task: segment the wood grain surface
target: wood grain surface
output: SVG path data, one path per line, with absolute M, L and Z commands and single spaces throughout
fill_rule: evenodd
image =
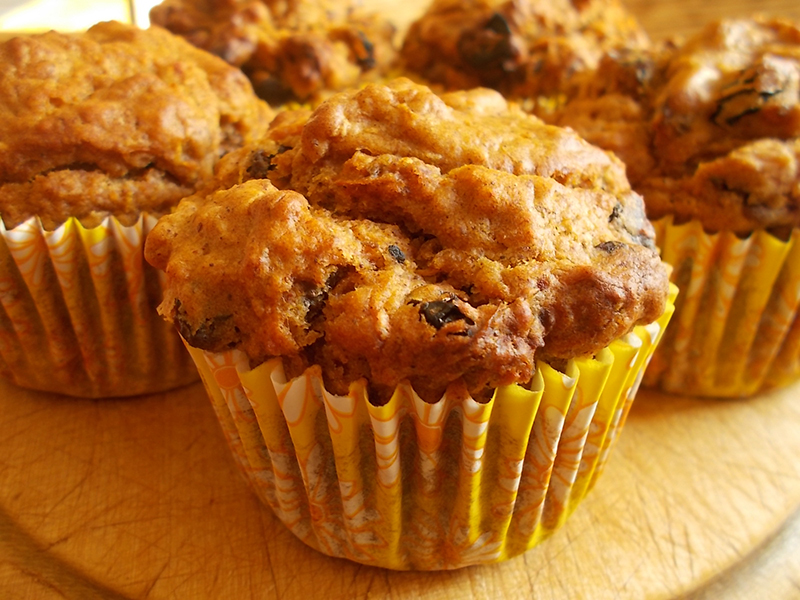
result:
M 648 391 L 641 392 L 612 460 L 595 490 L 559 533 L 542 545 L 504 564 L 439 573 L 396 573 L 320 556 L 295 539 L 250 491 L 233 463 L 204 391 L 199 384 L 164 394 L 120 400 L 79 400 L 28 391 L 0 382 L 0 599 L 238 598 L 388 598 L 444 600 L 465 598 L 608 599 L 779 600 L 800 598 L 800 389 L 799 385 L 744 401 L 713 401 L 671 397 Z M 629 4 L 655 38 L 693 32 L 714 18 L 758 11 L 800 18 L 798 0 L 727 0 L 719 2 L 629 0 Z M 426 3 L 418 0 L 375 0 L 369 4 L 382 7 L 406 24 Z
M 298 542 L 249 490 L 230 457 L 203 388 L 198 384 L 167 394 L 120 400 L 77 400 L 31 392 L 0 383 L 0 575 L 0 598 L 21 598 L 411 598 L 446 600 L 461 598 L 644 599 L 677 598 L 691 593 L 697 598 L 793 598 L 800 595 L 800 522 L 795 515 L 800 507 L 800 386 L 745 401 L 714 401 L 670 398 L 650 392 L 640 394 L 618 447 L 599 485 L 560 532 L 541 546 L 503 564 L 441 573 L 395 573 L 325 557 Z

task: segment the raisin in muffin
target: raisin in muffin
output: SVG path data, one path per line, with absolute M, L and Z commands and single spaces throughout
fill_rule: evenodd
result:
M 400 381 L 408 380 L 424 398 L 434 399 L 458 381 L 477 397 L 500 385 L 530 380 L 537 356 L 555 361 L 593 354 L 640 324 L 652 321 L 664 311 L 668 272 L 658 257 L 640 197 L 631 191 L 620 162 L 566 130 L 552 127 L 508 104 L 498 93 L 483 89 L 437 97 L 428 89 L 403 79 L 334 96 L 313 112 L 301 110 L 283 113 L 274 121 L 267 137 L 255 146 L 230 154 L 220 165 L 217 188 L 186 199 L 156 227 L 147 243 L 147 260 L 167 274 L 167 290 L 160 312 L 179 327 L 189 344 L 206 350 L 241 349 L 253 365 L 281 356 L 293 374 L 312 364 L 321 365 L 327 386 L 343 394 L 352 382 L 364 377 L 377 397 L 386 398 Z
M 794 253 L 790 251 L 800 218 L 800 27 L 785 19 L 753 18 L 718 21 L 683 42 L 657 54 L 626 61 L 607 57 L 608 69 L 599 71 L 596 80 L 587 84 L 582 94 L 559 111 L 554 123 L 571 126 L 593 142 L 618 153 L 626 163 L 632 186 L 644 196 L 648 217 L 658 220 L 659 242 L 681 288 L 695 291 L 682 297 L 666 344 L 662 344 L 648 381 L 659 380 L 669 391 L 721 396 L 749 395 L 762 387 L 792 380 L 800 370 L 794 320 L 797 301 Z
M 616 48 L 645 48 L 650 44 L 647 35 L 632 15 L 615 0 L 593 0 L 586 2 L 561 0 L 555 3 L 542 0 L 507 1 L 503 0 L 435 0 L 424 15 L 412 24 L 404 39 L 401 55 L 405 68 L 432 83 L 442 84 L 446 89 L 467 89 L 478 86 L 492 87 L 513 98 L 533 98 L 556 95 L 569 90 L 575 75 L 595 68 L 600 58 L 606 51 Z
M 54 32 L 13 38 L 0 45 L 0 211 L 3 236 L 0 261 L 3 294 L 0 318 L 0 372 L 20 385 L 80 396 L 128 395 L 169 388 L 197 377 L 180 347 L 180 339 L 165 328 L 154 310 L 162 294 L 157 273 L 142 263 L 143 238 L 157 216 L 169 211 L 181 198 L 194 192 L 212 175 L 214 165 L 222 155 L 262 136 L 273 114 L 269 106 L 255 96 L 248 80 L 236 69 L 160 28 L 142 30 L 111 21 L 74 35 Z
M 376 14 L 367 13 L 351 0 L 328 0 L 321 2 L 298 0 L 283 2 L 272 0 L 201 0 L 167 0 L 150 11 L 151 21 L 185 38 L 198 47 L 205 49 L 239 67 L 250 77 L 258 94 L 274 104 L 290 101 L 316 102 L 328 92 L 356 86 L 367 78 L 379 76 L 388 69 L 396 54 L 394 43 L 395 28 L 388 20 Z

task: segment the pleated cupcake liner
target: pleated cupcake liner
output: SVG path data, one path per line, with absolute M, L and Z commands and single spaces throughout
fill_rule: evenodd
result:
M 762 230 L 743 238 L 730 232 L 706 233 L 698 221 L 676 225 L 669 216 L 654 223 L 663 260 L 674 266 L 673 279 L 681 289 L 674 317 L 645 377 L 645 385 L 678 394 L 726 398 L 750 396 L 762 390 L 787 385 L 800 377 L 800 321 L 798 317 L 800 296 L 800 230 L 794 229 L 789 239 L 784 241 Z
M 22 387 L 81 397 L 127 396 L 167 390 L 197 380 L 198 374 L 177 333 L 155 311 L 163 295 L 162 274 L 145 263 L 143 256 L 144 239 L 157 220 L 152 215 L 142 215 L 135 224 L 127 226 L 110 216 L 97 227 L 86 228 L 76 219 L 70 219 L 53 231 L 44 230 L 38 218 L 32 218 L 12 229 L 6 229 L 0 219 L 0 375 Z
M 388 403 L 379 407 L 370 403 L 364 381 L 355 383 L 345 397 L 326 391 L 319 367 L 313 366 L 302 375 L 287 381 L 279 358 L 250 369 L 247 357 L 239 351 L 212 353 L 189 347 L 234 457 L 257 495 L 300 540 L 325 554 L 390 569 L 440 570 L 501 561 L 528 550 L 557 530 L 594 486 L 623 427 L 646 366 L 672 314 L 674 291 L 666 312 L 656 323 L 640 327 L 591 358 L 571 360 L 562 374 L 541 361 L 529 386 L 502 386 L 486 404 L 448 392 L 437 403 L 425 403 L 407 383 L 399 385 Z

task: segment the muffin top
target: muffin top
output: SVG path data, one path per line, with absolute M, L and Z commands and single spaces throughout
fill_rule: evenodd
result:
M 635 50 L 614 50 L 603 56 L 596 69 L 578 76 L 571 94 L 560 102 L 542 103 L 533 107 L 535 113 L 548 123 L 572 128 L 587 141 L 604 149 L 611 151 L 624 162 L 628 179 L 634 189 L 642 179 L 652 173 L 655 166 L 652 143 L 653 136 L 651 95 L 655 87 L 660 65 L 659 58 L 666 48 Z
M 645 48 L 649 43 L 647 35 L 632 15 L 616 0 L 434 0 L 424 15 L 412 24 L 404 40 L 401 54 L 405 67 L 410 71 L 452 90 L 483 86 L 492 87 L 511 97 L 524 98 L 561 93 L 568 88 L 574 75 L 596 66 L 599 59 L 607 50 L 618 47 Z
M 396 28 L 386 19 L 360 9 L 359 2 L 351 0 L 231 0 L 224 2 L 213 0 L 166 0 L 151 10 L 150 20 L 185 38 L 195 45 L 208 51 L 241 68 L 251 79 L 257 93 L 274 105 L 289 101 L 316 102 L 330 92 L 356 86 L 364 80 L 382 74 L 395 59 L 396 53 L 393 43 Z
M 757 18 L 717 21 L 684 43 L 657 54 L 607 58 L 594 81 L 587 85 L 582 96 L 569 103 L 554 122 L 572 127 L 595 144 L 619 153 L 629 167 L 628 174 L 634 189 L 643 194 L 651 219 L 673 214 L 678 222 L 698 218 L 709 231 L 729 230 L 744 234 L 758 228 L 776 228 L 800 226 L 800 28 L 787 20 Z
M 329 390 L 345 394 L 350 382 L 366 377 L 374 397 L 386 399 L 399 381 L 408 380 L 423 398 L 435 401 L 450 384 L 461 384 L 476 398 L 499 385 L 529 381 L 537 358 L 552 360 L 592 355 L 639 324 L 650 322 L 662 314 L 667 288 L 667 272 L 654 248 L 652 227 L 644 215 L 641 198 L 630 190 L 621 163 L 568 130 L 549 126 L 507 102 L 497 92 L 481 89 L 438 96 L 425 87 L 403 79 L 335 95 L 316 109 L 281 112 L 263 141 L 227 155 L 220 163 L 215 186 L 182 201 L 174 213 L 162 219 L 147 239 L 146 258 L 167 274 L 167 286 L 160 312 L 176 324 L 191 345 L 213 351 L 239 347 L 254 365 L 280 356 L 293 374 L 312 364 L 320 365 Z
M 654 217 L 674 213 L 679 219 L 699 218 L 709 230 L 728 229 L 743 232 L 761 227 L 798 226 L 800 221 L 800 30 L 795 24 L 781 20 L 729 20 L 713 24 L 676 51 L 665 66 L 663 80 L 654 97 L 653 136 L 656 171 L 638 187 L 646 196 L 649 210 Z
M 250 83 L 238 70 L 159 28 L 144 30 L 114 22 L 97 24 L 85 33 L 50 33 L 17 37 L 0 44 L 0 213 L 7 228 L 37 214 L 49 230 L 74 216 L 90 227 L 109 214 L 133 221 L 141 211 L 163 213 L 212 175 L 215 162 L 225 153 L 263 135 L 272 116 L 272 109 L 254 95 Z

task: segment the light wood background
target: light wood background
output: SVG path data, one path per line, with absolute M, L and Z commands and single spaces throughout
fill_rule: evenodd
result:
M 123 400 L 76 400 L 23 390 L 0 381 L 0 599 L 188 598 L 385 599 L 533 598 L 551 600 L 602 599 L 785 600 L 800 598 L 800 389 L 800 385 L 745 401 L 707 401 L 641 392 L 616 451 L 600 483 L 563 529 L 546 543 L 504 564 L 440 573 L 394 573 L 321 556 L 297 541 L 256 499 L 237 472 L 200 384 L 169 393 Z M 694 31 L 713 18 L 759 11 L 800 18 L 800 4 L 795 0 L 727 0 L 719 2 L 629 0 L 629 4 L 655 38 Z M 405 23 L 425 4 L 418 0 L 373 1 Z

